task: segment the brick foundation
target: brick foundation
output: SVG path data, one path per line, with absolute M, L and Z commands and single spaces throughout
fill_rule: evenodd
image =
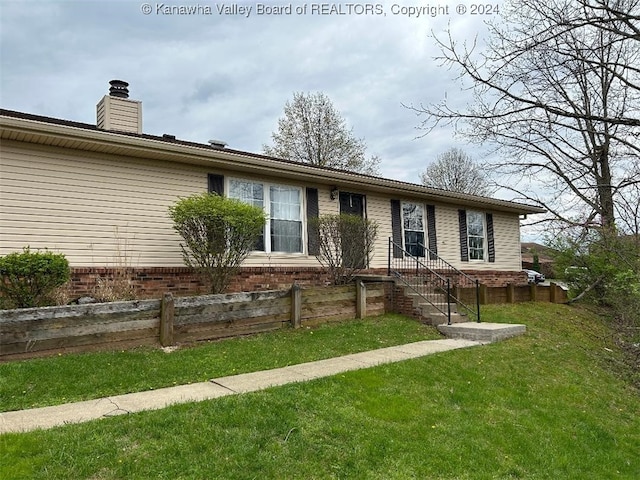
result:
M 405 289 L 393 283 L 385 283 L 385 311 L 397 313 L 405 315 L 422 321 L 423 319 L 422 315 L 419 309 L 415 307 L 413 298 L 405 295 Z
M 99 279 L 109 279 L 120 278 L 128 280 L 136 293 L 136 297 L 141 299 L 150 298 L 160 298 L 164 292 L 172 292 L 178 295 L 191 295 L 207 293 L 207 288 L 199 276 L 191 269 L 184 267 L 143 267 L 126 269 L 125 271 L 109 267 L 72 267 L 70 294 L 72 298 L 95 295 Z
M 184 296 L 208 293 L 208 289 L 200 277 L 191 269 L 184 267 L 140 267 L 129 269 L 122 278 L 128 279 L 136 293 L 136 298 L 159 298 L 164 292 L 171 292 L 180 296 Z M 302 286 L 321 286 L 330 284 L 329 276 L 321 269 L 313 267 L 246 267 L 235 277 L 227 290 L 231 292 L 271 290 L 286 288 L 294 282 Z M 84 296 L 94 296 L 99 278 L 113 278 L 119 274 L 116 269 L 108 267 L 77 267 L 72 269 L 69 295 L 73 298 Z M 526 274 L 520 271 L 491 272 L 483 271 L 464 271 L 489 287 L 502 287 L 508 284 L 527 285 Z M 363 273 L 379 275 L 386 275 L 386 269 L 372 269 Z
M 196 272 L 186 267 L 146 267 L 132 268 L 124 272 L 108 267 L 81 267 L 72 269 L 69 295 L 73 298 L 84 296 L 94 296 L 100 278 L 106 279 L 121 278 L 128 279 L 136 293 L 136 297 L 141 299 L 150 298 L 160 298 L 164 292 L 171 292 L 179 296 L 195 295 L 209 293 L 206 284 Z M 309 267 L 299 268 L 275 267 L 249 267 L 241 269 L 238 275 L 233 279 L 227 291 L 232 292 L 272 290 L 287 288 L 294 282 L 303 286 L 321 286 L 330 284 L 329 277 L 321 269 Z

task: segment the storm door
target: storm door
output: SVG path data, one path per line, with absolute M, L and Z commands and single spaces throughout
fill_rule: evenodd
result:
M 366 268 L 367 260 L 365 253 L 364 236 L 361 238 L 350 238 L 349 244 L 342 244 L 344 266 L 348 268 Z M 364 219 L 364 205 L 365 199 L 364 195 L 345 192 L 340 192 L 339 196 L 340 208 L 340 213 L 354 215 Z

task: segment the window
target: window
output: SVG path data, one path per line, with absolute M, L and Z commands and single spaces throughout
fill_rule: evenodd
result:
M 300 189 L 294 187 L 276 186 L 270 186 L 270 216 L 271 230 L 270 228 L 271 251 L 284 252 L 302 252 L 302 231 L 301 208 L 301 194 Z
M 243 202 L 257 207 L 264 208 L 264 189 L 262 184 L 239 180 L 231 179 L 229 182 L 229 197 L 237 199 Z M 261 251 L 265 251 L 264 233 L 264 229 L 256 243 L 255 250 Z
M 302 212 L 301 189 L 296 187 L 263 184 L 261 183 L 235 179 L 229 179 L 229 197 L 238 199 L 246 203 L 263 208 L 269 217 L 269 234 L 261 236 L 256 246 L 256 250 L 272 252 L 302 253 Z
M 479 212 L 467 211 L 466 217 L 467 223 L 468 246 L 469 260 L 484 260 L 485 238 L 484 215 Z
M 425 253 L 424 247 L 425 243 L 424 222 L 424 210 L 422 205 L 410 203 L 402 203 L 402 209 L 404 240 L 404 249 L 410 254 L 417 257 L 424 257 Z

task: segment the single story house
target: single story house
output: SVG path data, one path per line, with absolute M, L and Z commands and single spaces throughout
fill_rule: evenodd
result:
M 527 282 L 521 270 L 520 218 L 544 211 L 538 207 L 496 199 L 450 192 L 410 183 L 309 165 L 227 148 L 222 142 L 197 143 L 180 140 L 171 135 L 154 136 L 142 133 L 142 103 L 128 98 L 128 83 L 112 80 L 110 92 L 97 103 L 97 122 L 93 125 L 0 109 L 0 255 L 22 250 L 24 246 L 64 253 L 73 268 L 73 288 L 77 294 L 89 293 L 98 278 L 126 266 L 144 297 L 170 290 L 180 293 L 193 293 L 202 288 L 197 277 L 184 266 L 179 245 L 181 240 L 173 229 L 167 210 L 178 198 L 209 190 L 260 205 L 269 213 L 262 248 L 248 257 L 233 289 L 240 290 L 279 288 L 295 281 L 302 284 L 320 284 L 326 281 L 309 241 L 308 220 L 312 216 L 345 212 L 364 216 L 378 223 L 378 237 L 368 272 L 386 274 L 390 238 L 409 252 L 419 252 L 418 244 L 424 244 L 444 260 L 489 285 Z

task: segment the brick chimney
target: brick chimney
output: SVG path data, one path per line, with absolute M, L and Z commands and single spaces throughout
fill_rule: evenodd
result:
M 110 84 L 109 95 L 105 95 L 96 106 L 97 114 L 97 128 L 105 130 L 142 134 L 142 102 L 129 99 L 128 83 L 121 80 L 113 80 L 109 82 Z

